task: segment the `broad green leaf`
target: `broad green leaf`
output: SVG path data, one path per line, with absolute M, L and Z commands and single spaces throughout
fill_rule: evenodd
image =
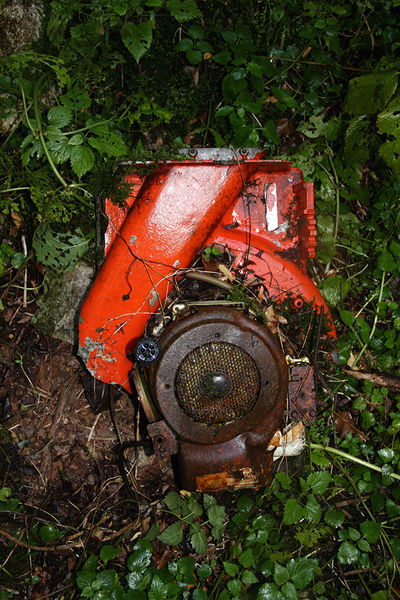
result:
M 89 147 L 82 145 L 77 146 L 73 146 L 72 149 L 70 159 L 71 165 L 74 171 L 80 179 L 87 171 L 91 170 L 94 165 L 95 157 L 92 151 Z
M 186 52 L 187 51 L 193 48 L 193 42 L 191 39 L 187 38 L 183 38 L 175 47 L 177 50 Z
M 333 510 L 335 509 L 330 509 L 325 513 L 324 518 L 326 523 L 331 526 L 337 528 L 343 523 L 345 519 L 344 515 L 341 511 Z
M 258 582 L 258 579 L 254 573 L 254 572 L 247 569 L 245 569 L 242 574 L 241 576 L 242 582 L 246 585 L 248 585 L 253 584 Z
M 315 494 L 323 494 L 329 486 L 331 479 L 329 472 L 325 471 L 315 472 L 311 473 L 307 478 L 307 484 L 311 490 Z
M 392 461 L 395 456 L 395 451 L 391 448 L 386 448 L 388 447 L 378 450 L 378 453 L 383 462 L 388 462 Z
M 297 559 L 292 559 L 287 563 L 286 568 L 290 579 L 293 583 L 295 585 L 296 589 L 300 591 L 307 587 L 312 580 L 313 577 L 318 566 L 318 561 L 315 559 L 299 558 L 295 558 Z
M 352 119 L 346 132 L 344 150 L 346 161 L 350 163 L 358 163 L 366 161 L 369 157 L 369 143 L 371 136 L 371 125 L 370 121 L 366 115 L 362 115 Z
M 283 524 L 290 525 L 295 523 L 301 520 L 304 516 L 304 507 L 299 504 L 298 501 L 293 498 L 291 498 L 286 501 L 284 508 L 284 513 L 282 521 Z
M 47 117 L 50 124 L 59 128 L 62 128 L 69 124 L 72 118 L 72 112 L 70 108 L 66 106 L 55 106 L 48 110 Z
M 215 526 L 219 527 L 223 526 L 225 515 L 225 506 L 213 505 L 207 511 L 207 513 L 208 519 L 213 526 Z
M 100 553 L 100 557 L 104 564 L 106 564 L 111 560 L 112 560 L 117 556 L 119 552 L 119 548 L 109 545 L 105 545 L 101 547 Z
M 340 564 L 348 564 L 355 563 L 359 560 L 360 552 L 356 546 L 349 542 L 345 541 L 341 545 L 338 552 L 338 560 Z
M 394 272 L 397 268 L 397 264 L 393 257 L 391 253 L 387 251 L 383 251 L 378 257 L 377 262 L 378 268 L 382 270 L 383 271 L 390 273 Z
M 225 48 L 225 49 L 220 52 L 213 55 L 212 60 L 222 65 L 227 65 L 230 61 L 232 57 L 232 56 L 228 49 Z
M 68 144 L 68 140 L 64 135 L 64 137 L 54 140 L 48 142 L 47 146 L 50 154 L 55 164 L 61 164 L 65 162 L 70 158 L 72 150 L 72 146 Z
M 264 583 L 259 589 L 257 597 L 257 600 L 283 600 L 283 597 L 276 585 L 273 583 Z
M 345 325 L 349 326 L 353 325 L 355 318 L 352 312 L 351 312 L 347 310 L 340 310 L 339 312 L 342 320 Z
M 249 567 L 254 565 L 254 557 L 251 548 L 247 548 L 240 556 L 239 559 L 239 563 L 245 568 L 249 568 Z
M 289 579 L 289 574 L 286 568 L 278 563 L 275 563 L 274 570 L 274 580 L 277 585 L 280 586 L 287 582 Z
M 254 499 L 247 495 L 243 495 L 241 496 L 240 496 L 237 502 L 237 509 L 241 512 L 245 512 L 249 513 L 252 509 L 254 505 Z
M 308 499 L 305 508 L 305 518 L 309 521 L 319 522 L 321 517 L 321 507 L 314 496 L 312 494 Z
M 391 538 L 389 541 L 390 548 L 393 555 L 396 560 L 400 560 L 400 538 Z
M 75 134 L 69 138 L 68 144 L 73 146 L 82 144 L 84 139 L 82 135 L 80 134 Z
M 227 116 L 233 111 L 233 107 L 231 106 L 225 106 L 218 108 L 215 112 L 215 116 L 218 117 L 222 117 Z
M 271 86 L 271 90 L 275 97 L 289 108 L 298 108 L 298 103 L 288 90 L 279 88 L 274 86 Z
M 380 524 L 374 521 L 365 521 L 360 524 L 360 529 L 363 535 L 368 542 L 372 544 L 376 543 L 380 536 L 381 528 Z
M 390 243 L 389 247 L 391 254 L 397 258 L 400 258 L 400 242 L 399 244 L 396 240 L 392 240 Z
M 205 34 L 204 30 L 201 26 L 197 24 L 194 24 L 189 27 L 187 31 L 189 36 L 194 39 L 199 40 L 203 40 L 205 36 Z
M 151 561 L 152 553 L 151 544 L 141 539 L 141 543 L 140 547 L 130 554 L 127 560 L 127 567 L 129 571 L 141 573 L 148 567 Z
M 118 581 L 116 572 L 110 569 L 108 570 L 104 570 L 99 572 L 96 577 L 94 582 L 92 583 L 92 587 L 96 587 L 100 590 L 108 590 L 108 591 L 112 590 Z
M 352 115 L 358 115 L 373 114 L 382 111 L 394 93 L 397 87 L 398 74 L 395 72 L 375 73 L 354 78 L 349 83 L 348 94 L 344 110 Z
M 191 531 L 190 542 L 193 548 L 197 554 L 202 554 L 207 551 L 208 545 L 207 536 L 199 523 L 196 522 L 191 525 Z
M 78 572 L 77 574 L 76 583 L 79 588 L 82 589 L 86 587 L 91 585 L 95 578 L 95 572 L 96 571 L 83 569 L 83 570 Z
M 202 515 L 203 513 L 203 509 L 199 503 L 194 497 L 195 496 L 191 496 L 189 499 L 188 504 L 188 508 L 190 512 L 194 517 L 198 517 Z
M 165 497 L 163 500 L 164 503 L 170 511 L 176 513 L 180 512 L 181 507 L 183 502 L 185 505 L 185 502 L 181 496 L 176 492 L 174 491 L 170 491 Z
M 242 587 L 242 584 L 240 580 L 236 579 L 232 579 L 228 581 L 227 586 L 229 590 L 234 597 L 238 597 Z
M 203 16 L 197 5 L 196 0 L 167 0 L 166 4 L 167 8 L 170 13 L 177 21 L 182 22 Z
M 56 527 L 52 525 L 44 525 L 40 527 L 39 531 L 39 535 L 42 540 L 47 542 L 51 541 L 55 541 L 59 539 L 59 538 L 63 536 L 63 531 L 60 530 Z
M 235 577 L 239 570 L 239 568 L 237 564 L 231 562 L 225 561 L 224 560 L 223 565 L 224 569 L 227 574 L 231 577 Z
M 166 600 L 168 593 L 168 584 L 164 583 L 160 576 L 154 574 L 150 587 L 148 591 L 148 600 Z
M 397 178 L 400 178 L 400 95 L 397 95 L 389 104 L 386 109 L 378 115 L 377 122 L 377 126 L 379 133 L 388 135 L 390 139 L 383 143 L 380 148 L 379 152 L 387 164 L 392 168 L 394 173 Z
M 285 599 L 286 600 L 298 600 L 299 596 L 293 583 L 289 582 L 287 582 L 282 586 L 281 591 Z
M 327 303 L 333 308 L 337 306 L 347 295 L 350 290 L 350 283 L 340 275 L 335 275 L 326 278 L 322 284 L 321 291 Z
M 187 61 L 188 60 L 190 64 L 195 65 L 199 64 L 201 62 L 202 58 L 202 54 L 199 50 L 191 49 L 186 52 Z
M 121 31 L 121 37 L 124 44 L 129 51 L 138 63 L 140 59 L 150 47 L 152 40 L 152 31 L 153 27 L 151 22 L 148 21 L 137 24 L 130 22 L 125 23 Z
M 182 541 L 183 537 L 183 532 L 181 523 L 177 521 L 177 522 L 173 524 L 168 527 L 159 535 L 157 537 L 160 541 L 166 544 L 171 545 L 178 545 Z
M 194 590 L 193 595 L 193 600 L 208 600 L 208 597 L 206 593 L 203 589 L 198 588 Z
M 209 565 L 207 564 L 202 564 L 197 570 L 197 576 L 201 578 L 206 578 L 210 576 L 212 572 L 212 571 Z

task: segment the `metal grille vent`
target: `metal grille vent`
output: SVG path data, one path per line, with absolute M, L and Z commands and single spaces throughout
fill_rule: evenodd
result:
M 238 346 L 224 342 L 210 342 L 193 349 L 181 362 L 175 376 L 175 393 L 180 407 L 192 420 L 198 423 L 209 425 L 222 425 L 238 420 L 247 414 L 253 407 L 258 399 L 261 383 L 259 370 L 254 360 L 248 353 Z

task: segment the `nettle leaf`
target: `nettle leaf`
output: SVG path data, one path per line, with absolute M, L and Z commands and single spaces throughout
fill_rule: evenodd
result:
M 182 542 L 183 537 L 183 533 L 182 526 L 180 522 L 176 522 L 165 529 L 161 534 L 156 537 L 164 543 L 170 545 L 177 545 Z
M 283 524 L 290 525 L 295 523 L 301 520 L 304 516 L 304 507 L 299 504 L 298 501 L 293 498 L 286 500 L 284 508 L 284 513 L 282 521 Z
M 50 154 L 55 164 L 61 164 L 67 161 L 71 157 L 72 147 L 68 143 L 68 139 L 64 136 L 65 137 L 48 142 L 47 146 Z
M 315 494 L 323 494 L 328 487 L 331 480 L 331 475 L 326 471 L 315 472 L 311 473 L 307 478 L 307 484 L 313 492 Z
M 127 567 L 129 571 L 143 573 L 146 568 L 150 565 L 152 554 L 152 547 L 149 541 L 144 540 L 140 540 L 140 544 L 136 545 L 133 553 L 128 557 L 127 562 Z
M 199 523 L 196 522 L 191 525 L 191 531 L 190 542 L 195 552 L 199 554 L 203 554 L 207 550 L 208 546 L 207 536 Z
M 277 585 L 280 586 L 287 582 L 289 579 L 289 574 L 286 568 L 279 564 L 280 563 L 275 563 L 274 570 L 274 580 Z
M 126 22 L 121 31 L 121 37 L 125 46 L 134 57 L 137 63 L 150 47 L 152 40 L 152 31 L 153 27 L 151 21 L 146 22 L 143 22 L 137 25 L 131 22 Z
M 293 583 L 295 585 L 296 589 L 300 591 L 307 587 L 312 580 L 313 577 L 318 566 L 318 561 L 315 559 L 299 558 L 295 558 L 297 559 L 292 559 L 287 563 L 286 568 L 290 579 Z
M 231 579 L 230 581 L 229 579 L 227 586 L 229 590 L 234 597 L 238 597 L 242 587 L 242 584 L 240 580 L 236 579 Z
M 390 103 L 386 109 L 378 115 L 377 122 L 377 126 L 379 133 L 388 135 L 392 138 L 382 144 L 379 150 L 380 154 L 387 164 L 392 168 L 394 173 L 397 178 L 400 178 L 400 95 L 397 95 Z
M 165 497 L 163 500 L 164 504 L 168 507 L 169 510 L 175 513 L 179 512 L 181 507 L 182 502 L 182 498 L 181 497 L 178 493 L 174 491 L 170 491 Z
M 224 561 L 223 564 L 225 572 L 231 577 L 235 577 L 235 576 L 238 572 L 239 568 L 237 564 L 226 561 Z
M 72 118 L 72 112 L 70 108 L 66 106 L 55 106 L 48 111 L 47 116 L 49 123 L 55 127 L 62 128 L 69 124 Z
M 246 585 L 248 585 L 253 584 L 258 582 L 258 579 L 256 575 L 251 571 L 247 569 L 245 569 L 242 574 L 241 576 L 242 582 Z
M 81 178 L 87 171 L 91 170 L 95 162 L 95 158 L 94 154 L 91 149 L 87 146 L 83 145 L 73 146 L 70 157 L 71 166 L 78 177 Z
M 177 21 L 182 22 L 196 18 L 202 16 L 202 14 L 197 5 L 196 0 L 167 0 L 167 8 L 170 13 Z
M 224 506 L 216 505 L 212 505 L 207 511 L 208 520 L 210 521 L 211 525 L 218 527 L 222 527 L 224 522 L 225 514 L 225 508 Z
M 321 508 L 315 497 L 312 495 L 308 498 L 305 510 L 305 516 L 308 521 L 312 521 L 319 522 L 321 517 Z
M 394 93 L 397 87 L 398 74 L 395 72 L 387 72 L 383 73 L 375 73 L 354 78 L 349 83 L 348 94 L 344 110 L 352 115 L 358 115 L 373 114 L 382 111 Z
M 154 575 L 151 584 L 150 588 L 148 591 L 148 600 L 163 600 L 167 597 L 168 591 L 168 584 L 163 581 L 158 575 Z
M 265 583 L 260 587 L 258 591 L 257 600 L 283 600 L 283 597 L 278 588 L 274 583 Z
M 110 568 L 109 570 L 105 570 L 98 573 L 94 582 L 93 581 L 92 587 L 97 587 L 98 589 L 111 591 L 114 588 L 118 581 L 116 572 Z
M 193 496 L 192 495 L 189 499 L 188 504 L 188 509 L 189 509 L 192 516 L 197 517 L 201 516 L 203 514 L 203 510 L 201 506 Z

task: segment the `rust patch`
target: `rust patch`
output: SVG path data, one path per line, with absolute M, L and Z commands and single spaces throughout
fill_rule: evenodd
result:
M 262 485 L 263 481 L 260 481 L 259 475 L 255 473 L 251 467 L 244 467 L 238 471 L 231 473 L 225 472 L 217 473 L 213 473 L 196 477 L 196 490 L 200 492 L 215 492 L 230 489 L 252 488 L 256 488 Z

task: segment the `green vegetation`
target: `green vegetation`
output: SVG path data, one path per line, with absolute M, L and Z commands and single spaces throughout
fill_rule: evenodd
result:
M 237 598 L 268 600 L 369 598 L 375 600 L 400 597 L 400 442 L 400 292 L 400 90 L 398 86 L 400 42 L 396 0 L 306 1 L 293 0 L 204 2 L 190 0 L 53 1 L 46 4 L 42 36 L 30 49 L 0 61 L 0 224 L 20 217 L 22 229 L 39 262 L 56 270 L 70 269 L 93 244 L 95 199 L 116 189 L 121 178 L 118 160 L 171 156 L 183 145 L 264 147 L 270 157 L 290 159 L 315 186 L 319 254 L 309 267 L 336 318 L 340 367 L 320 374 L 318 419 L 308 430 L 308 451 L 299 461 L 285 462 L 265 491 L 218 498 L 170 493 L 154 509 L 151 527 L 143 538 L 132 541 L 132 531 L 90 556 L 82 552 L 76 580 L 76 598 L 123 600 L 165 599 L 226 600 Z M 8 277 L 5 287 L 33 255 L 23 254 L 14 238 L 0 244 L 0 274 Z M 32 550 L 29 556 L 40 562 L 50 551 L 51 543 L 63 544 L 62 531 L 48 521 L 21 539 L 34 546 L 49 543 L 49 549 Z M 6 482 L 0 492 L 0 510 L 18 512 L 22 505 Z M 168 564 L 160 566 L 160 543 L 170 547 Z M 358 367 L 375 376 L 361 382 L 350 369 Z M 24 531 L 18 529 L 13 537 L 19 539 Z M 0 591 L 0 599 L 13 594 Z

